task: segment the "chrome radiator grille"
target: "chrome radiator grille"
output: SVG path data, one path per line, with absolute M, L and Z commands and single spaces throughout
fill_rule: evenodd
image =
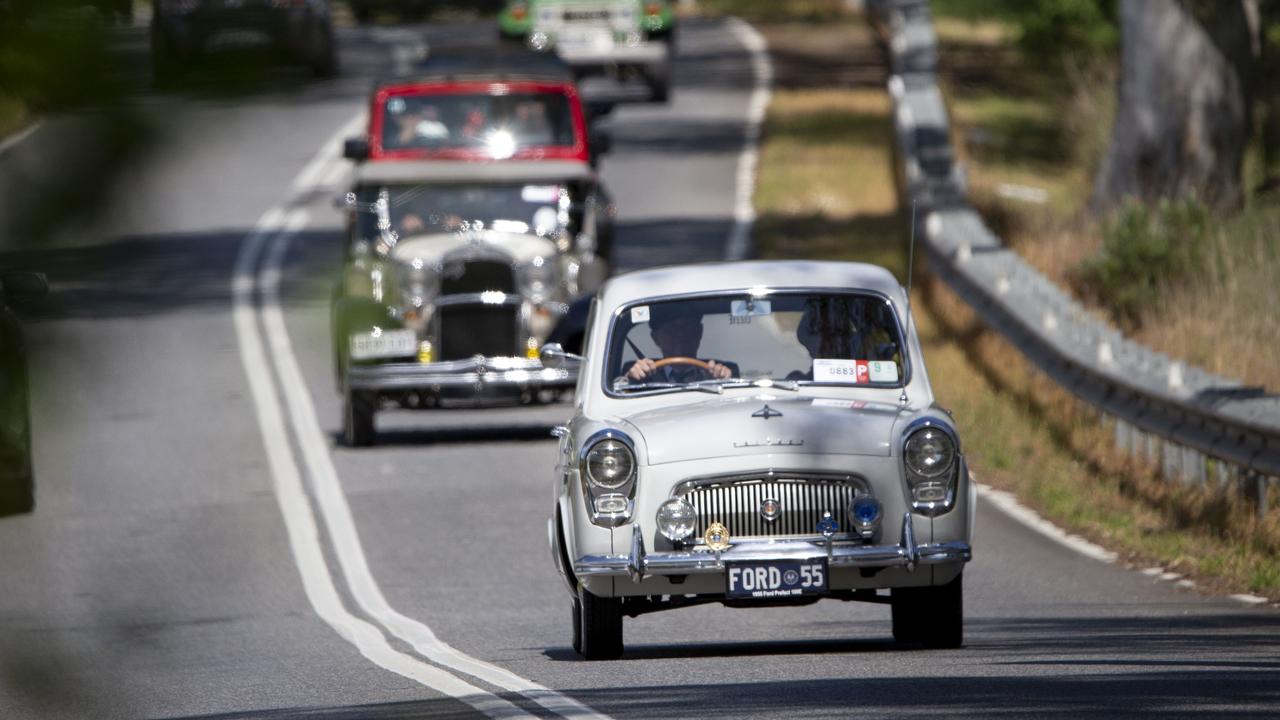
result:
M 754 478 L 728 480 L 721 482 L 693 482 L 677 492 L 697 510 L 697 521 L 694 537 L 699 540 L 711 523 L 719 522 L 726 526 L 732 538 L 807 536 L 818 535 L 816 527 L 824 512 L 829 511 L 839 526 L 837 537 L 851 533 L 847 510 L 854 498 L 861 494 L 856 482 L 848 478 L 831 479 L 813 478 Z M 776 519 L 768 521 L 762 516 L 761 505 L 767 499 L 777 500 L 781 511 Z

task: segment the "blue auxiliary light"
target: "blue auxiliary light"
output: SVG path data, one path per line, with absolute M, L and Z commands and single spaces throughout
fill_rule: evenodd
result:
M 859 497 L 854 501 L 851 513 L 855 522 L 859 525 L 864 527 L 873 525 L 879 521 L 881 513 L 881 507 L 879 502 L 873 497 L 864 495 Z

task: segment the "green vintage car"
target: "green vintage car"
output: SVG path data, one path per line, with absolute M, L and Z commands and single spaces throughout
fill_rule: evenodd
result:
M 535 51 L 557 53 L 581 75 L 606 74 L 622 80 L 641 78 L 649 86 L 653 100 L 665 103 L 669 98 L 676 17 L 670 0 L 509 0 L 499 16 L 500 33 L 504 39 L 521 42 Z

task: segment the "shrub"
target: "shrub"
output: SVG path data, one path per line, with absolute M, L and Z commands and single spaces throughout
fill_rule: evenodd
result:
M 1209 227 L 1209 213 L 1203 205 L 1193 200 L 1175 202 L 1163 201 L 1154 208 L 1133 202 L 1117 210 L 1103 228 L 1103 245 L 1098 255 L 1082 263 L 1072 275 L 1081 292 L 1093 297 L 1112 312 L 1121 323 L 1135 327 L 1140 325 L 1144 312 L 1159 301 L 1162 289 L 1185 278 L 1194 271 L 1205 251 Z

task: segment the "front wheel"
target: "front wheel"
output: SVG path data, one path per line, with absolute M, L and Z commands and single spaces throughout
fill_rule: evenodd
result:
M 343 435 L 345 443 L 350 447 L 366 447 L 373 444 L 376 436 L 374 422 L 374 417 L 376 410 L 376 397 L 367 393 L 352 391 L 347 391 L 345 395 L 343 425 Z
M 945 585 L 925 587 L 895 588 L 891 593 L 892 632 L 896 641 L 902 643 L 919 643 L 930 649 L 951 649 L 960 647 L 963 642 L 963 599 L 961 574 Z
M 604 598 L 596 596 L 580 586 L 577 599 L 573 606 L 575 625 L 574 637 L 576 650 L 587 660 L 615 659 L 621 656 L 623 649 L 623 622 L 620 598 Z

